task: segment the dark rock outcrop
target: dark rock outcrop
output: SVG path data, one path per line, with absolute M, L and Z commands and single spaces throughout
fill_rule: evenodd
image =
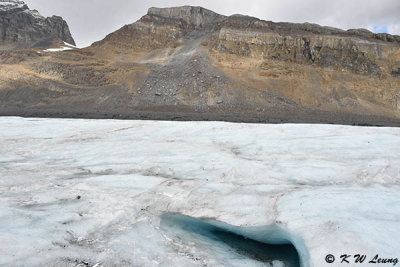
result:
M 397 70 L 393 70 L 391 73 L 393 77 L 400 77 L 400 66 Z
M 39 14 L 39 12 L 35 10 L 30 10 L 26 4 L 22 1 L 16 0 L 0 0 L 0 46 L 17 49 L 33 47 L 48 47 L 57 41 L 64 41 L 70 44 L 75 45 L 74 39 L 72 37 L 67 24 L 60 16 L 54 16 L 46 18 Z

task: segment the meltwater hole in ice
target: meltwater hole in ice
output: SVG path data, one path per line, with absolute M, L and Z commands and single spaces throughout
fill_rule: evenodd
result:
M 227 251 L 230 251 L 244 257 L 260 262 L 271 263 L 274 261 L 278 261 L 287 267 L 301 267 L 299 254 L 294 246 L 289 242 L 286 244 L 271 244 L 260 242 L 237 233 L 230 229 L 223 227 L 217 226 L 211 222 L 181 215 L 171 214 L 165 214 L 161 216 L 161 225 L 165 230 L 172 231 L 179 235 L 180 233 L 179 239 L 184 240 L 189 242 L 193 242 L 195 238 L 202 239 L 202 243 L 207 242 L 210 247 L 218 247 L 225 246 Z M 190 238 L 193 240 L 186 240 Z

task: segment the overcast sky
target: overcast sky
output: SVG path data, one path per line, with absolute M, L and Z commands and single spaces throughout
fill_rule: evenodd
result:
M 265 20 L 293 22 L 309 22 L 346 29 L 353 28 L 366 28 L 375 32 L 386 32 L 400 35 L 400 0 L 278 0 L 66 0 L 62 1 L 48 0 L 24 0 L 31 9 L 36 9 L 44 16 L 58 15 L 63 17 L 68 23 L 74 39 L 79 47 L 87 46 L 123 26 L 134 22 L 147 13 L 148 7 L 166 7 L 186 5 L 202 6 L 224 15 L 241 14 L 253 16 Z

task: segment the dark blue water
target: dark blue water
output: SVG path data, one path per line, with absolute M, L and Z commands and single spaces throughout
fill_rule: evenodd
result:
M 288 267 L 300 267 L 300 259 L 297 251 L 293 244 L 281 244 L 279 245 L 263 243 L 232 232 L 222 228 L 213 225 L 205 221 L 181 215 L 166 214 L 162 216 L 161 227 L 170 229 L 177 227 L 187 232 L 194 233 L 199 235 L 210 241 L 210 246 L 215 242 L 220 242 L 228 246 L 232 250 L 241 255 L 251 259 L 266 263 L 276 260 L 283 262 Z

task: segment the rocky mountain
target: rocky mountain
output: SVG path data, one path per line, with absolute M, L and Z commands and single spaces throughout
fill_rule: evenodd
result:
M 22 1 L 16 0 L 0 0 L 0 47 L 18 49 L 32 47 L 46 47 L 50 46 L 58 41 L 63 41 L 75 45 L 74 39 L 72 37 L 67 24 L 61 17 L 55 16 L 45 18 L 36 10 L 30 10 L 26 4 Z
M 175 8 L 150 8 L 147 14 L 135 23 L 125 26 L 87 48 L 51 53 L 35 49 L 28 49 L 20 51 L 3 51 L 0 55 L 0 113 L 6 115 L 53 116 L 109 118 L 191 119 L 260 122 L 312 122 L 400 126 L 400 37 L 387 34 L 376 34 L 364 29 L 344 30 L 312 24 L 276 23 L 242 15 L 223 16 L 201 7 L 184 6 Z

